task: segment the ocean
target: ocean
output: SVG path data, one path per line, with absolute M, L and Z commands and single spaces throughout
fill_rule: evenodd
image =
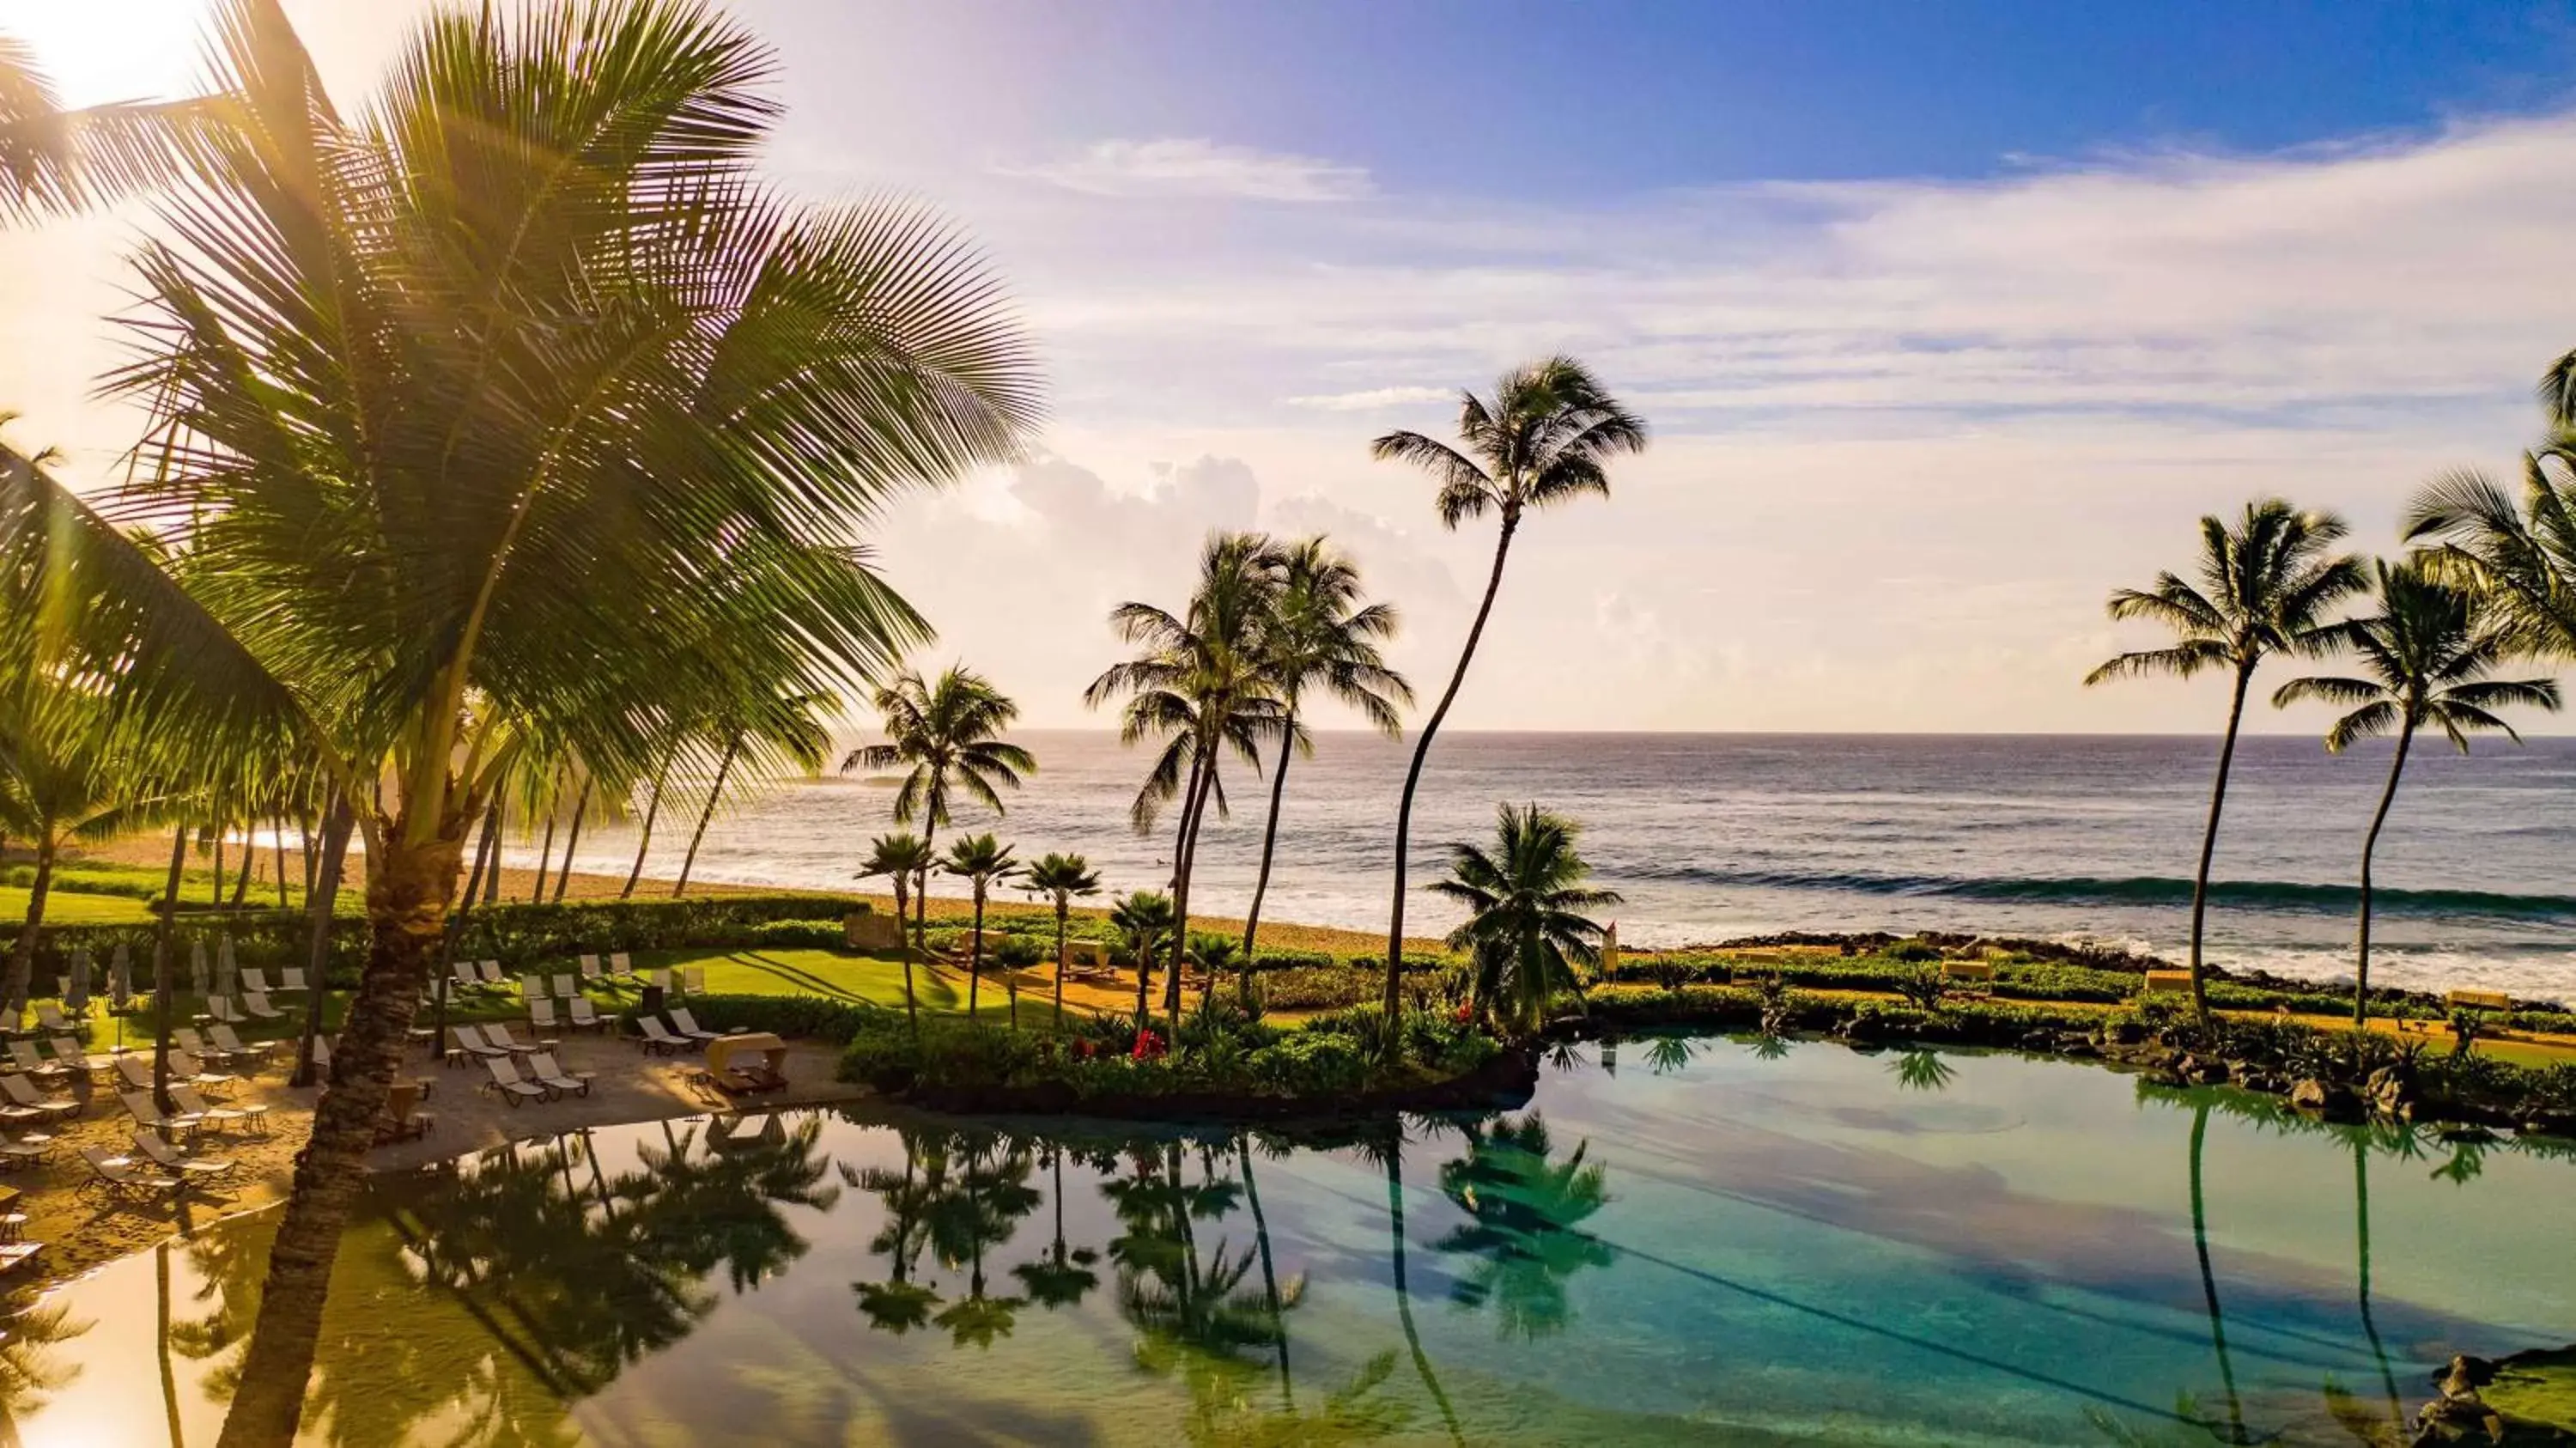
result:
M 1610 915 L 1629 944 L 1679 944 L 1782 931 L 1949 930 L 2098 941 L 2179 957 L 2186 945 L 2191 877 L 2218 741 L 2207 737 L 1554 734 L 1454 733 L 1436 743 L 1415 811 L 1413 880 L 1417 886 L 1442 872 L 1445 841 L 1489 838 L 1498 801 L 1533 801 L 1577 819 L 1598 882 L 1625 896 Z M 2473 756 L 2419 741 L 2378 853 L 2374 980 L 2390 985 L 2487 987 L 2576 1001 L 2576 897 L 2564 875 L 2576 837 L 2576 739 L 2536 738 L 2523 746 L 2481 739 Z M 2241 742 L 2216 860 L 2208 949 L 2213 963 L 2348 982 L 2359 847 L 2388 759 L 2384 743 L 2330 757 L 2315 738 L 2267 736 Z M 1383 930 L 1393 815 L 1409 745 L 1337 732 L 1292 765 L 1267 918 Z M 980 813 L 951 828 L 997 831 L 1025 857 L 1056 849 L 1085 853 L 1113 890 L 1164 887 L 1170 872 L 1169 822 L 1142 838 L 1127 823 L 1145 757 L 1102 732 L 1032 732 L 1018 736 L 1042 765 L 1000 820 Z M 890 779 L 827 778 L 778 782 L 715 820 L 695 869 L 700 879 L 847 889 L 869 837 L 889 827 Z M 1237 765 L 1226 778 L 1233 814 L 1208 828 L 1193 889 L 1193 913 L 1239 917 L 1254 885 L 1268 784 Z M 659 826 L 649 872 L 675 875 L 694 819 L 694 801 L 676 800 Z M 623 873 L 634 852 L 631 828 L 592 828 L 581 843 L 580 868 Z M 1456 912 L 1418 889 L 1407 907 L 1408 933 L 1440 933 Z M 512 864 L 533 864 L 531 841 L 511 846 Z

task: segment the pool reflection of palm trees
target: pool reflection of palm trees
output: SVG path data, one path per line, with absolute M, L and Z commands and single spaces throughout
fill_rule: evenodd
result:
M 1903 1050 L 1890 1064 L 1889 1068 L 1903 1089 L 1936 1092 L 1946 1089 L 1956 1077 L 1956 1068 L 1937 1051 L 1925 1048 Z
M 1439 1169 L 1441 1191 L 1468 1219 L 1436 1245 L 1438 1250 L 1474 1259 L 1453 1281 L 1452 1299 L 1467 1308 L 1495 1307 L 1499 1332 L 1532 1340 L 1561 1331 L 1571 1315 L 1565 1283 L 1584 1268 L 1609 1266 L 1616 1251 L 1582 1226 L 1608 1202 L 1605 1168 L 1587 1161 L 1588 1143 L 1578 1144 L 1564 1160 L 1553 1160 L 1554 1146 L 1542 1115 L 1532 1112 L 1518 1118 L 1504 1116 L 1466 1127 L 1467 1153 Z
M 952 1166 L 944 1190 L 928 1203 L 926 1217 L 929 1242 L 944 1267 L 968 1269 L 968 1292 L 932 1318 L 933 1324 L 948 1329 L 955 1344 L 989 1348 L 996 1339 L 1010 1334 L 1026 1298 L 989 1296 L 985 1268 L 986 1249 L 1007 1243 L 1017 1232 L 1020 1221 L 1042 1203 L 1042 1195 L 1027 1183 L 1035 1165 L 1032 1149 L 1024 1139 L 980 1129 L 953 1133 L 943 1145 Z
M 1068 1250 L 1064 1225 L 1064 1190 L 1063 1161 L 1067 1148 L 1060 1142 L 1050 1142 L 1045 1148 L 1045 1159 L 1052 1179 L 1048 1199 L 1054 1211 L 1050 1250 L 1038 1261 L 1016 1265 L 1011 1271 L 1026 1290 L 1030 1301 L 1048 1310 L 1078 1305 L 1099 1283 L 1098 1274 L 1092 1270 L 1100 1255 L 1089 1247 Z

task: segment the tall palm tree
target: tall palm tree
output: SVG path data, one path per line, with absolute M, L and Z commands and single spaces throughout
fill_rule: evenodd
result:
M 973 928 L 969 968 L 969 1019 L 976 1019 L 983 946 L 985 911 L 991 885 L 1020 871 L 1022 864 L 1012 858 L 1012 846 L 999 843 L 991 832 L 954 840 L 947 855 L 940 863 L 942 870 L 968 880 L 972 886 Z
M 1109 919 L 1128 951 L 1138 972 L 1135 1024 L 1140 1031 L 1147 1020 L 1148 997 L 1154 957 L 1162 941 L 1175 931 L 1176 914 L 1170 896 L 1151 891 L 1137 891 L 1114 900 Z
M 2258 666 L 2273 654 L 2312 655 L 2331 641 L 2330 608 L 2366 585 L 2360 560 L 2328 551 L 2347 530 L 2332 514 L 2301 512 L 2278 498 L 2248 502 L 2234 525 L 2214 514 L 2201 519 L 2202 550 L 2196 566 L 2198 585 L 2166 571 L 2146 590 L 2120 589 L 2107 602 L 2113 620 L 2143 619 L 2166 625 L 2178 638 L 2172 646 L 2121 653 L 2096 668 L 2084 680 L 2088 687 L 2121 677 L 2167 674 L 2187 680 L 2209 669 L 2227 669 L 2232 677 L 2230 704 L 2194 880 L 2189 953 L 2189 977 L 2195 1012 L 2204 1028 L 2209 1020 L 2203 973 L 2203 941 L 2208 880 L 2247 692 Z
M 1070 907 L 1074 897 L 1096 895 L 1100 889 L 1099 879 L 1082 855 L 1050 852 L 1029 865 L 1023 877 L 1023 884 L 1050 897 L 1054 906 L 1056 930 L 1054 997 L 1054 1024 L 1060 1031 L 1063 1021 L 1063 994 Z
M 1020 710 L 979 674 L 953 663 L 932 685 L 909 668 L 876 692 L 873 702 L 882 717 L 886 742 L 853 749 L 842 763 L 843 772 L 909 767 L 892 807 L 896 824 L 923 823 L 923 841 L 934 846 L 938 829 L 952 820 L 952 791 L 960 791 L 1000 815 L 1007 813 L 999 792 L 1020 787 L 1023 776 L 1037 769 L 1033 755 L 1001 738 Z M 927 870 L 917 880 L 915 930 L 917 945 L 926 929 Z
M 1589 495 L 1608 497 L 1608 460 L 1642 451 L 1649 437 L 1645 421 L 1625 409 L 1582 363 L 1557 355 L 1504 374 L 1490 399 L 1461 393 L 1458 448 L 1413 431 L 1390 432 L 1372 442 L 1372 457 L 1416 463 L 1440 484 L 1434 503 L 1447 529 L 1494 512 L 1499 524 L 1490 577 L 1449 683 L 1417 736 L 1398 809 L 1383 1007 L 1390 1019 L 1400 1012 L 1408 842 L 1413 801 L 1429 749 L 1457 696 L 1491 613 L 1511 545 L 1525 513 Z
M 0 982 L 0 1022 L 14 1028 L 21 1019 L 29 994 L 34 952 L 43 925 L 53 873 L 63 848 L 77 841 L 105 841 L 149 821 L 162 803 L 148 784 L 132 776 L 109 747 L 96 701 L 76 692 L 29 680 L 0 694 L 0 832 L 29 840 L 34 856 L 27 910 L 8 957 L 5 982 Z
M 1267 634 L 1284 581 L 1281 556 L 1265 536 L 1223 532 L 1209 537 L 1201 552 L 1198 580 L 1186 609 L 1178 615 L 1142 602 L 1123 603 L 1110 616 L 1123 641 L 1141 646 L 1138 656 L 1105 670 L 1086 690 L 1085 700 L 1092 708 L 1123 694 L 1121 742 L 1161 737 L 1165 743 L 1131 807 L 1131 821 L 1140 834 L 1150 830 L 1162 804 L 1178 795 L 1181 805 L 1174 846 L 1173 904 L 1177 923 L 1171 934 L 1165 1008 L 1177 1022 L 1187 932 L 1189 897 L 1200 825 L 1211 802 L 1221 816 L 1227 807 L 1219 776 L 1220 754 L 1228 747 L 1257 767 L 1259 739 L 1281 716 L 1273 680 L 1265 668 Z
M 765 688 L 752 693 L 737 709 L 728 709 L 718 726 L 725 742 L 673 893 L 674 899 L 684 895 L 707 828 L 721 801 L 734 766 L 749 755 L 751 764 L 764 776 L 793 772 L 809 775 L 822 766 L 830 740 L 820 715 L 838 708 L 838 700 L 829 694 L 788 693 Z
M 1584 886 L 1591 869 L 1576 850 L 1579 825 L 1533 804 L 1516 809 L 1507 804 L 1499 808 L 1495 847 L 1491 852 L 1468 841 L 1451 844 L 1452 878 L 1432 883 L 1430 890 L 1466 907 L 1470 917 L 1447 938 L 1450 948 L 1472 953 L 1476 1009 L 1519 1033 L 1537 1026 L 1558 995 L 1581 990 L 1572 965 L 1597 963 L 1604 928 L 1581 912 L 1621 902 L 1618 893 Z
M 1281 550 L 1283 579 L 1275 615 L 1266 632 L 1265 666 L 1282 709 L 1279 752 L 1272 771 L 1272 789 L 1256 882 L 1244 929 L 1242 985 L 1248 999 L 1261 913 L 1272 868 L 1289 764 L 1294 753 L 1312 754 L 1311 740 L 1300 719 L 1306 690 L 1318 687 L 1356 712 L 1372 727 L 1391 737 L 1401 736 L 1401 706 L 1412 703 L 1411 685 L 1386 666 L 1379 645 L 1396 634 L 1398 619 L 1391 604 L 1361 604 L 1361 582 L 1356 566 L 1319 536 L 1297 542 Z
M 2411 502 L 2402 526 L 2407 542 L 2429 545 L 2431 570 L 2483 593 L 2516 649 L 2549 658 L 2576 658 L 2576 443 L 2564 436 L 2552 446 L 2526 454 L 2520 500 L 2476 470 L 2455 470 L 2430 481 Z
M 860 878 L 882 875 L 890 879 L 895 902 L 898 941 L 904 968 L 905 1001 L 908 1020 L 917 1033 L 918 1021 L 912 941 L 903 931 L 904 915 L 912 880 L 936 861 L 928 843 L 909 832 L 897 832 L 875 838 L 870 854 L 859 874 Z
M 2276 708 L 2311 698 L 2350 709 L 2328 729 L 2326 749 L 2339 754 L 2357 740 L 2395 734 L 2389 771 L 2364 839 L 2360 863 L 2354 1011 L 2355 1026 L 2366 1025 L 2375 849 L 2393 804 L 2413 738 L 2423 727 L 2437 728 L 2464 754 L 2470 733 L 2491 730 L 2520 738 L 2493 710 L 2522 705 L 2555 711 L 2559 706 L 2558 686 L 2547 677 L 2514 681 L 2489 678 L 2503 661 L 2508 637 L 2476 594 L 2433 577 L 2420 559 L 2396 564 L 2374 559 L 2375 613 L 2343 622 L 2333 632 L 2334 640 L 2352 651 L 2361 667 L 2361 676 L 2312 676 L 2291 680 L 2274 693 Z
M 445 12 L 417 27 L 360 120 L 341 115 L 276 0 L 226 0 L 210 48 L 226 130 L 161 206 L 168 224 L 137 255 L 136 347 L 108 387 L 148 408 L 141 461 L 118 491 L 93 505 L 35 468 L 0 477 L 0 585 L 41 601 L 0 654 L 46 653 L 99 679 L 125 732 L 170 771 L 271 756 L 289 738 L 313 749 L 358 816 L 368 864 L 369 953 L 276 1235 L 258 1321 L 222 1443 L 288 1443 L 300 1419 L 331 1264 L 456 884 L 463 842 L 533 730 L 623 775 L 652 757 L 654 707 L 708 712 L 744 677 L 817 692 L 878 677 L 927 631 L 849 544 L 850 525 L 902 490 L 1008 455 L 1036 414 L 1033 369 L 987 269 L 949 228 L 900 203 L 817 210 L 772 192 L 753 167 L 773 120 L 769 54 L 743 29 L 681 0 L 538 0 L 503 16 Z M 154 528 L 190 560 L 175 573 L 118 525 Z M 736 574 L 759 581 L 748 593 L 709 585 Z

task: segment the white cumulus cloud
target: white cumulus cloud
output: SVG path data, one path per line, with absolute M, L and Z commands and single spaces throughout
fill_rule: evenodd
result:
M 1168 196 L 1230 198 L 1300 203 L 1353 200 L 1370 194 L 1373 188 L 1366 169 L 1319 158 L 1223 144 L 1206 139 L 1170 138 L 1150 140 L 1103 140 L 1066 159 L 1004 169 L 1005 173 L 1039 180 L 1071 190 L 1102 196 Z

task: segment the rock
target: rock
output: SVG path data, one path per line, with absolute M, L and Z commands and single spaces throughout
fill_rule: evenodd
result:
M 2303 1078 L 2293 1085 L 2289 1094 L 2289 1102 L 2295 1109 L 2322 1112 L 2328 1108 L 2334 1093 L 2326 1084 L 2314 1078 Z
M 2104 1027 L 2103 1034 L 2104 1040 L 2111 1044 L 2124 1046 L 2137 1044 L 2145 1039 L 2145 1030 L 2135 1021 L 2115 1021 Z
M 2072 1059 L 2095 1059 L 2102 1055 L 2101 1050 L 2090 1039 L 2078 1034 L 2069 1033 L 2058 1037 L 2058 1053 Z
M 2544 1108 L 2528 1108 L 2523 1114 L 2526 1119 L 2519 1125 L 2523 1134 L 2576 1138 L 2576 1112 L 2555 1110 Z
M 2022 1037 L 2021 1048 L 2027 1051 L 2043 1053 L 2054 1052 L 2057 1048 L 2057 1039 L 2053 1032 L 2045 1030 L 2035 1030 Z
M 2205 1061 L 2193 1056 L 2185 1056 L 2175 1067 L 2176 1074 L 2191 1084 L 2204 1085 L 2223 1083 L 2230 1079 L 2231 1070 L 2225 1061 Z

